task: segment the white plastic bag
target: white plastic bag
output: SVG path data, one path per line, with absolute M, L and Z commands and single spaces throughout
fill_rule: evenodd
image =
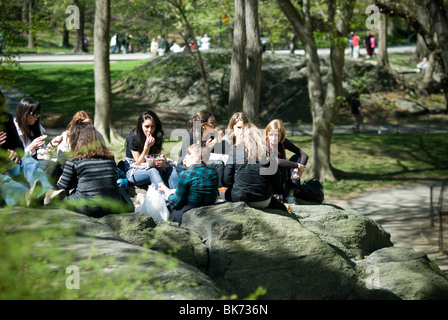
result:
M 164 197 L 162 193 L 155 189 L 155 185 L 151 184 L 148 188 L 147 192 L 145 196 L 142 204 L 135 208 L 135 213 L 146 213 L 150 215 L 156 221 L 167 221 L 169 217 L 169 211 L 166 204 Z

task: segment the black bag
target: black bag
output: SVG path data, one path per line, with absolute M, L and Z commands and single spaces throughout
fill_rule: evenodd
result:
M 299 190 L 295 190 L 293 195 L 297 198 L 307 201 L 313 202 L 322 203 L 324 199 L 323 187 L 319 180 L 314 178 L 312 179 L 304 182 L 301 186 Z

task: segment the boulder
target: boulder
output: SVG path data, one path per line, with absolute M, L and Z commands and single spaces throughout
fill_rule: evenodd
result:
M 63 299 L 73 291 L 66 289 L 67 267 L 73 266 L 79 269 L 79 290 L 73 290 L 76 299 L 142 299 L 149 300 L 170 299 L 174 300 L 195 299 L 216 299 L 222 296 L 221 292 L 205 273 L 173 257 L 126 241 L 98 220 L 84 215 L 61 209 L 36 209 L 15 208 L 0 210 L 1 221 L 0 226 L 3 241 L 7 241 L 9 235 L 13 242 L 18 233 L 23 232 L 23 237 L 37 236 L 38 240 L 31 244 L 34 258 L 29 260 L 31 264 L 42 264 L 41 268 L 49 268 L 55 272 L 50 274 L 50 278 L 38 280 L 40 288 L 47 281 L 47 286 L 52 286 L 51 292 L 63 292 L 56 298 Z M 25 270 L 32 268 L 23 263 L 27 259 L 13 256 L 13 259 L 22 260 L 21 267 Z M 36 299 L 50 299 L 39 291 L 31 298 Z M 41 253 L 46 255 L 41 258 L 39 248 L 44 246 L 52 249 Z M 147 220 L 142 220 L 147 227 L 153 224 Z M 126 221 L 132 221 L 133 215 Z M 2 265 L 8 265 L 4 259 Z
M 0 230 L 4 243 L 23 230 L 28 234 L 42 231 L 45 236 L 27 247 L 32 247 L 33 262 L 45 261 L 45 265 L 61 277 L 68 277 L 61 271 L 70 265 L 80 266 L 81 287 L 88 288 L 75 298 L 100 299 L 191 299 L 208 300 L 229 297 L 286 300 L 306 299 L 329 300 L 399 299 L 404 300 L 448 299 L 448 280 L 433 261 L 424 254 L 408 248 L 393 247 L 389 234 L 380 225 L 357 212 L 332 205 L 307 202 L 291 206 L 292 213 L 276 210 L 258 210 L 241 203 L 224 203 L 193 209 L 186 212 L 181 225 L 169 222 L 155 222 L 149 215 L 142 213 L 111 215 L 95 219 L 62 209 L 25 209 L 17 208 L 0 210 Z M 55 258 L 40 249 L 57 243 Z M 48 228 L 65 231 L 58 237 Z M 49 283 L 61 285 L 51 274 Z M 2 263 L 8 265 L 13 262 L 3 258 Z M 23 261 L 12 254 L 10 260 Z M 107 289 L 103 289 L 102 282 L 109 284 Z
M 403 116 L 407 115 L 412 116 L 416 116 L 420 115 L 427 114 L 429 113 L 429 109 L 423 104 L 419 102 L 413 101 L 406 99 L 397 99 L 395 103 L 396 107 L 397 107 L 396 114 L 398 116 Z
M 207 249 L 203 241 L 196 233 L 184 228 L 179 228 L 176 223 L 155 222 L 150 215 L 143 213 L 135 213 L 137 214 L 119 215 L 109 215 L 99 219 L 100 222 L 110 227 L 116 234 L 129 243 L 139 246 L 144 246 L 150 249 L 170 255 L 182 261 L 199 269 L 204 272 L 207 265 Z

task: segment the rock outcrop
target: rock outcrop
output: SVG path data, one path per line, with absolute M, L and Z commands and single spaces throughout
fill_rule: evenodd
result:
M 293 206 L 292 214 L 274 210 L 256 210 L 243 203 L 226 203 L 190 210 L 185 215 L 181 226 L 168 222 L 155 222 L 149 215 L 142 213 L 111 215 L 95 219 L 68 211 L 60 210 L 2 209 L 0 214 L 11 217 L 10 223 L 3 223 L 0 227 L 5 237 L 20 230 L 35 231 L 44 229 L 51 225 L 56 229 L 71 231 L 58 240 L 58 252 L 70 253 L 70 260 L 59 261 L 59 268 L 64 268 L 68 265 L 84 266 L 86 261 L 102 266 L 96 269 L 82 268 L 81 280 L 93 277 L 107 279 L 126 276 L 124 283 L 133 284 L 133 289 L 125 295 L 127 299 L 193 299 L 206 300 L 235 295 L 239 298 L 245 298 L 258 291 L 258 299 L 288 300 L 295 299 L 335 299 L 339 300 L 356 299 L 448 299 L 448 280 L 436 265 L 423 253 L 415 252 L 411 249 L 394 247 L 390 240 L 390 235 L 379 225 L 356 211 L 343 209 L 333 205 L 305 203 Z M 51 261 L 51 267 L 55 268 L 56 261 Z M 100 295 L 94 299 L 106 298 Z M 46 242 L 38 242 L 41 247 Z
M 139 67 L 114 84 L 114 92 L 127 92 L 147 100 L 151 106 L 192 116 L 196 112 L 207 108 L 202 78 L 186 52 L 158 57 Z M 263 54 L 259 121 L 266 123 L 275 118 L 294 123 L 299 120 L 305 123 L 310 123 L 312 119 L 309 103 L 307 68 L 304 57 L 298 56 Z M 213 50 L 202 54 L 208 74 L 207 78 L 215 117 L 219 120 L 227 122 L 232 112 L 228 109 L 231 51 L 219 50 Z M 393 77 L 383 68 L 357 61 L 346 59 L 345 64 L 343 85 L 347 98 L 352 91 L 369 92 L 389 91 L 396 87 L 397 83 Z M 328 61 L 322 58 L 320 62 L 320 69 L 323 77 L 324 87 L 326 87 L 326 78 L 329 68 Z

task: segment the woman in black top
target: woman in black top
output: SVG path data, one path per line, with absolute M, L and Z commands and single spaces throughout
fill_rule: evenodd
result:
M 308 155 L 301 149 L 286 138 L 286 131 L 282 120 L 278 119 L 274 119 L 265 127 L 265 133 L 266 143 L 272 153 L 277 156 L 278 160 L 279 172 L 281 180 L 281 184 L 275 187 L 274 192 L 283 196 L 285 200 L 291 203 L 294 203 L 293 191 L 300 188 L 300 179 L 305 169 L 306 164 L 308 160 Z M 288 161 L 286 158 L 286 150 L 292 151 L 293 155 Z
M 272 162 L 264 140 L 259 130 L 252 124 L 248 124 L 243 128 L 243 132 L 237 136 L 236 145 L 224 169 L 223 183 L 226 188 L 226 200 L 234 202 L 242 201 L 253 207 L 261 209 L 266 208 L 273 208 L 286 211 L 287 207 L 282 203 L 273 197 L 273 191 L 274 179 L 276 179 L 277 163 Z
M 126 148 L 125 169 L 128 181 L 138 186 L 146 189 L 150 184 L 154 184 L 157 190 L 159 183 L 163 183 L 171 189 L 176 189 L 178 180 L 178 176 L 176 171 L 172 165 L 165 156 L 161 153 L 163 149 L 162 146 L 164 133 L 161 122 L 157 114 L 152 111 L 145 111 L 139 116 L 136 127 L 129 134 L 125 144 Z M 145 157 L 150 157 L 155 156 L 154 161 L 150 164 L 147 162 Z

